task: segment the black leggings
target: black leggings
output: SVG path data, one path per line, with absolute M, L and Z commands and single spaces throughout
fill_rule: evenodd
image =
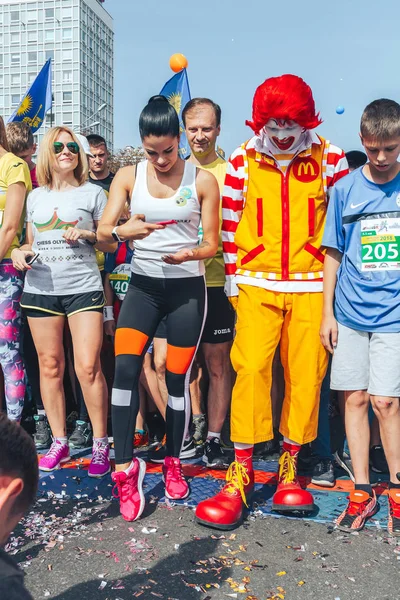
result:
M 130 285 L 119 316 L 115 339 L 116 368 L 112 396 L 112 417 L 116 464 L 122 464 L 132 461 L 135 424 L 139 408 L 139 379 L 145 354 L 161 320 L 166 316 L 167 342 L 166 384 L 168 391 L 168 402 L 166 413 L 167 456 L 179 457 L 190 416 L 190 405 L 189 382 L 191 366 L 201 337 L 206 313 L 206 289 L 203 276 L 177 279 L 159 279 L 133 274 Z

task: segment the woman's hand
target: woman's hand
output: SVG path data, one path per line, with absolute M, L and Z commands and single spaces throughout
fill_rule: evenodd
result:
M 329 351 L 332 355 L 337 345 L 338 335 L 338 325 L 336 320 L 333 314 L 328 316 L 323 316 L 320 329 L 320 336 L 321 342 L 325 349 Z
M 82 239 L 84 240 L 89 239 L 95 235 L 91 232 L 74 227 L 70 227 L 63 233 L 62 237 L 68 242 L 73 242 Z
M 11 254 L 11 260 L 12 258 L 14 268 L 20 271 L 30 270 L 32 268 L 26 263 L 26 259 L 30 256 L 34 256 L 36 252 L 30 251 L 25 251 L 15 248 Z
M 166 264 L 177 265 L 192 259 L 194 255 L 193 251 L 189 249 L 183 249 L 172 255 L 166 255 L 162 257 L 162 259 Z
M 162 225 L 155 223 L 146 223 L 144 214 L 134 214 L 127 222 L 120 226 L 118 226 L 118 232 L 124 240 L 128 239 L 132 240 L 139 239 L 143 239 L 147 237 L 154 231 L 158 229 L 164 229 L 166 225 Z
M 105 335 L 114 338 L 115 336 L 116 327 L 116 323 L 114 319 L 110 319 L 110 320 L 104 322 L 104 331 Z

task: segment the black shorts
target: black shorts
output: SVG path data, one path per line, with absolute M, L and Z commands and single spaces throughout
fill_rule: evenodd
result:
M 85 311 L 102 312 L 105 303 L 105 299 L 103 291 L 93 291 L 88 293 L 52 296 L 23 292 L 21 299 L 21 306 L 24 310 L 25 315 L 28 317 L 72 316 L 74 314 Z
M 223 287 L 207 287 L 207 316 L 202 336 L 201 343 L 206 343 L 215 344 L 232 341 L 234 336 L 235 316 L 235 312 L 226 295 Z

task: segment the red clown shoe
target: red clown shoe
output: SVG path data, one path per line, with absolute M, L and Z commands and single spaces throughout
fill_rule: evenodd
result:
M 199 503 L 196 509 L 195 516 L 197 522 L 203 525 L 222 530 L 230 530 L 235 528 L 240 525 L 243 519 L 244 506 L 248 506 L 247 501 L 251 495 L 254 485 L 254 471 L 247 468 L 245 464 L 234 461 L 230 466 L 227 472 L 226 479 L 226 483 L 222 490 L 215 496 Z
M 312 494 L 306 490 L 302 489 L 298 480 L 297 473 L 297 453 L 294 457 L 286 450 L 281 456 L 279 462 L 278 486 L 272 500 L 272 510 L 282 512 L 291 512 L 295 511 L 310 512 L 314 511 L 314 503 Z

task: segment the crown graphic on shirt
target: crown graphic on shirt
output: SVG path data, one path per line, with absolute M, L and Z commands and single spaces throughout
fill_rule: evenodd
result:
M 67 229 L 71 227 L 75 227 L 79 220 L 72 221 L 68 222 L 60 219 L 57 213 L 57 209 L 55 209 L 51 218 L 51 219 L 44 223 L 38 223 L 34 222 L 35 227 L 39 232 L 43 232 L 52 230 L 56 230 Z

